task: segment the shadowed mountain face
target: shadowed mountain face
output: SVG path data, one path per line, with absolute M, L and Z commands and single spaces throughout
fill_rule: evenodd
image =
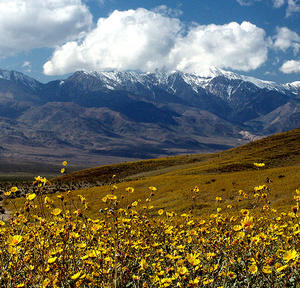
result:
M 67 79 L 43 84 L 18 72 L 0 70 L 0 158 L 5 159 L 16 159 L 24 161 L 40 161 L 54 163 L 63 159 L 69 159 L 75 164 L 84 167 L 131 159 L 156 157 L 175 154 L 209 152 L 230 148 L 262 136 L 291 129 L 300 126 L 300 83 L 296 82 L 282 85 L 215 69 L 210 77 L 206 77 L 178 72 L 172 73 L 102 72 L 77 72 Z

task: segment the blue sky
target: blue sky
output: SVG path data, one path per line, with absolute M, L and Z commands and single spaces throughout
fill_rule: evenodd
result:
M 186 1 L 168 0 L 164 1 L 112 0 L 12 0 L 8 1 L 0 0 L 0 68 L 20 71 L 43 82 L 64 78 L 77 70 L 95 70 L 100 71 L 109 70 L 172 71 L 177 70 L 204 75 L 208 75 L 210 66 L 212 66 L 263 79 L 284 83 L 300 80 L 300 0 L 190 0 Z

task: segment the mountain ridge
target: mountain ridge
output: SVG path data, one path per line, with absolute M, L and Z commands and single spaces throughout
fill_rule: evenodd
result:
M 3 149 L 2 156 L 16 159 L 49 161 L 53 163 L 67 157 L 72 158 L 75 164 L 90 166 L 134 159 L 151 158 L 180 154 L 210 152 L 227 149 L 270 134 L 285 131 L 300 126 L 300 81 L 283 84 L 261 80 L 212 67 L 211 74 L 203 76 L 176 71 L 172 72 L 147 73 L 133 72 L 95 72 L 77 71 L 66 79 L 42 83 L 19 72 L 0 70 L 0 145 Z

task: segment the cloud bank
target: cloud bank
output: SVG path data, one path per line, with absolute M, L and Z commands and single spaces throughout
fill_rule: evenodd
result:
M 179 70 L 187 72 L 205 73 L 210 66 L 247 71 L 258 68 L 267 60 L 268 45 L 265 36 L 264 30 L 248 22 L 243 22 L 239 24 L 235 22 L 223 25 L 200 25 L 195 23 L 188 27 L 184 26 L 180 20 L 158 12 L 140 8 L 136 10 L 115 11 L 108 17 L 99 19 L 96 28 L 92 30 L 80 41 L 70 41 L 57 48 L 48 62 L 44 64 L 44 73 L 48 75 L 61 75 L 79 70 L 117 70 L 121 71 L 128 70 L 152 71 L 159 70 L 168 71 Z
M 66 39 L 69 40 L 77 38 L 83 32 L 88 30 L 92 22 L 92 16 L 86 6 L 79 0 L 45 0 L 41 1 L 33 0 L 0 0 L 0 9 L 1 13 L 0 22 L 0 57 L 5 57 L 16 54 L 21 51 L 27 51 L 35 48 L 50 47 L 57 45 L 61 45 Z

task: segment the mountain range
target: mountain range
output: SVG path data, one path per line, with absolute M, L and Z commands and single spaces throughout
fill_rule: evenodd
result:
M 279 84 L 237 74 L 211 67 L 211 74 L 205 76 L 180 72 L 165 73 L 115 72 L 92 72 L 78 71 L 66 79 L 42 83 L 19 72 L 0 70 L 0 156 L 2 161 L 10 162 L 16 160 L 25 162 L 56 163 L 62 159 L 70 160 L 75 166 L 86 167 L 115 162 L 180 154 L 210 152 L 227 149 L 274 133 L 281 132 L 300 126 L 300 81 L 284 84 Z

